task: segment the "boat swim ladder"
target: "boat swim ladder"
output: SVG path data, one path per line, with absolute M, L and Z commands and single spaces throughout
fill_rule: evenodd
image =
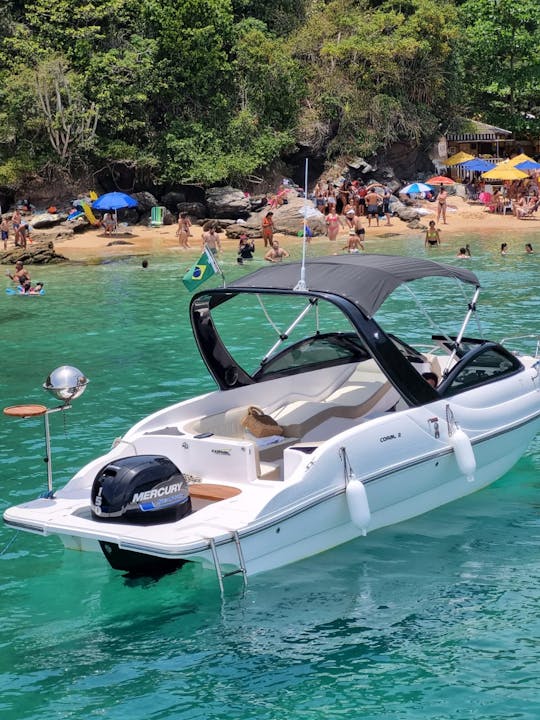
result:
M 247 572 L 243 553 L 238 532 L 239 531 L 233 531 L 230 538 L 235 542 L 239 563 L 239 567 L 236 569 L 229 572 L 223 572 L 219 558 L 214 538 L 208 538 L 209 545 L 211 552 L 221 594 L 223 597 L 224 591 L 223 579 L 227 577 L 241 573 L 243 577 L 244 588 L 247 586 Z

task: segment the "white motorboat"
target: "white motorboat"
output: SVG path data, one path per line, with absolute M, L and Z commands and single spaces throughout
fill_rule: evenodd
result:
M 421 259 L 380 255 L 353 255 L 328 257 L 262 268 L 221 288 L 200 291 L 191 301 L 190 317 L 197 346 L 219 389 L 160 410 L 136 424 L 104 454 L 83 467 L 61 490 L 8 509 L 3 517 L 9 526 L 45 536 L 58 535 L 67 548 L 102 551 L 113 567 L 126 571 L 154 572 L 192 561 L 215 569 L 221 588 L 226 574 L 242 573 L 244 578 L 325 551 L 376 529 L 406 520 L 485 487 L 507 472 L 525 451 L 540 427 L 540 364 L 538 351 L 523 356 L 494 341 L 464 336 L 467 325 L 475 313 L 481 283 L 471 271 Z M 417 326 L 419 336 L 425 327 L 428 348 L 382 330 L 383 303 L 398 288 L 428 279 L 438 286 L 444 282 L 472 288 L 470 301 L 464 303 L 464 318 L 453 333 L 433 332 L 423 314 Z M 240 319 L 254 322 L 256 331 L 240 343 L 231 328 Z M 260 410 L 271 419 L 257 417 Z

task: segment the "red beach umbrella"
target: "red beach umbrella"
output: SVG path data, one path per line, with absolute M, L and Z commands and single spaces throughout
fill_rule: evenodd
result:
M 444 176 L 435 176 L 426 180 L 426 183 L 432 185 L 438 185 L 440 184 L 451 185 L 455 184 L 455 181 L 448 177 Z

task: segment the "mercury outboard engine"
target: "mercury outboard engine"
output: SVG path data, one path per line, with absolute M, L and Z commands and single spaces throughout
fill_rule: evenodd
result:
M 191 514 L 192 509 L 188 485 L 183 475 L 173 462 L 164 456 L 152 455 L 138 455 L 119 459 L 108 464 L 100 470 L 94 481 L 91 492 L 91 508 L 94 518 L 105 521 L 126 522 L 134 524 L 151 525 L 173 522 Z M 105 541 L 99 541 L 105 556 L 113 568 L 146 575 L 172 571 L 185 561 L 157 557 L 122 549 L 116 544 Z
M 191 502 L 187 482 L 180 471 L 171 460 L 164 456 L 148 455 L 140 455 L 118 459 L 110 463 L 100 470 L 93 483 L 91 494 L 91 507 L 94 517 L 103 520 L 124 520 L 138 524 L 157 524 L 181 519 L 191 513 Z

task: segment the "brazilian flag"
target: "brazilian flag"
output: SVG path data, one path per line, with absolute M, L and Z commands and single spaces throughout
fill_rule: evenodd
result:
M 201 285 L 215 274 L 221 271 L 211 251 L 206 247 L 198 262 L 190 268 L 183 278 L 183 282 L 188 291 L 192 292 L 199 289 Z

